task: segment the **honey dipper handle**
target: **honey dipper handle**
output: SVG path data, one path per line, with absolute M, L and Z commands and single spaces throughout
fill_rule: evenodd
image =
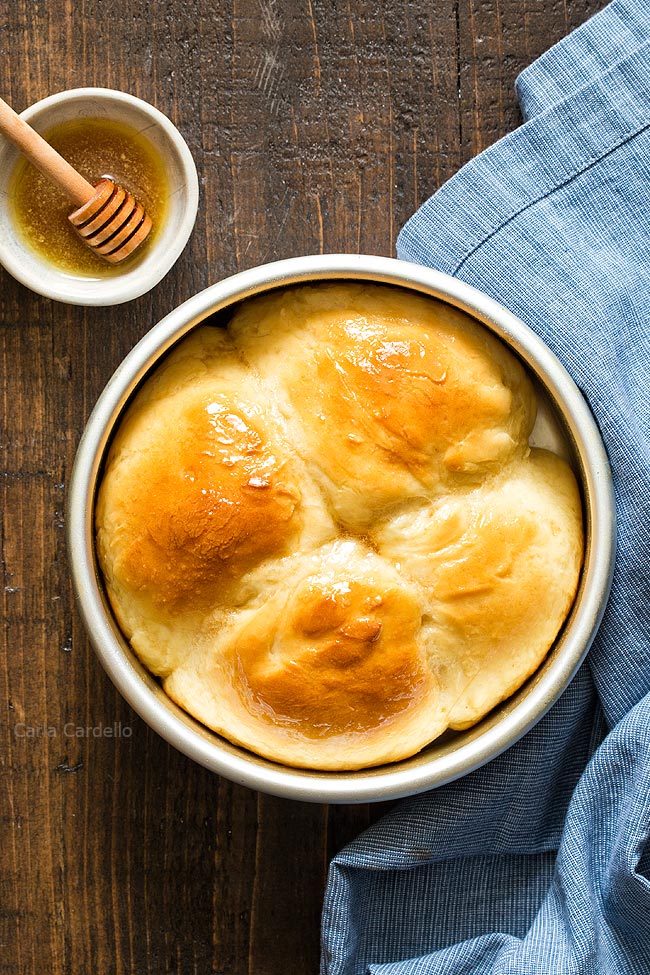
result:
M 0 98 L 0 132 L 28 158 L 30 162 L 63 191 L 69 199 L 79 207 L 87 203 L 95 194 L 95 188 L 87 181 L 57 152 L 49 144 Z

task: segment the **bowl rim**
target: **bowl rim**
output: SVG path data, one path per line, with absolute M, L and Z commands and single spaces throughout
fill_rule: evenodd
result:
M 612 581 L 615 550 L 615 507 L 610 467 L 598 427 L 578 387 L 550 349 L 527 325 L 497 302 L 471 286 L 437 270 L 391 258 L 348 254 L 327 254 L 292 258 L 242 271 L 211 286 L 182 303 L 145 334 L 117 368 L 96 403 L 80 441 L 70 481 L 66 517 L 66 532 L 72 577 L 79 610 L 96 653 L 112 681 L 134 710 L 169 743 L 203 766 L 239 784 L 284 798 L 327 803 L 383 801 L 420 793 L 457 779 L 492 760 L 520 739 L 545 715 L 563 692 L 584 660 L 602 618 Z M 569 627 L 562 638 L 562 652 L 546 660 L 527 693 L 486 732 L 462 744 L 450 754 L 434 757 L 411 768 L 401 768 L 402 763 L 350 772 L 313 772 L 272 763 L 226 742 L 219 748 L 220 737 L 161 700 L 130 653 L 107 609 L 95 560 L 93 521 L 96 482 L 110 434 L 129 397 L 160 356 L 209 315 L 229 305 L 275 287 L 338 278 L 392 284 L 431 295 L 470 313 L 512 347 L 537 375 L 560 408 L 582 468 L 589 543 L 585 556 L 580 596 Z
M 149 291 L 166 275 L 178 259 L 191 235 L 196 219 L 199 201 L 199 183 L 197 169 L 191 152 L 183 136 L 170 119 L 154 106 L 140 98 L 127 92 L 101 87 L 79 87 L 50 94 L 19 113 L 23 120 L 30 123 L 52 108 L 68 103 L 84 102 L 90 99 L 102 101 L 109 105 L 126 105 L 138 112 L 151 123 L 147 128 L 157 126 L 165 135 L 178 160 L 186 189 L 187 203 L 177 231 L 169 246 L 163 249 L 148 269 L 141 265 L 121 275 L 102 278 L 80 278 L 60 272 L 61 284 L 56 284 L 50 279 L 43 280 L 37 270 L 23 263 L 6 241 L 0 238 L 0 264 L 19 282 L 37 294 L 67 304 L 87 306 L 111 306 L 135 299 Z M 11 143 L 0 135 L 0 145 L 5 145 L 12 151 Z M 36 256 L 35 262 L 45 267 L 50 265 Z

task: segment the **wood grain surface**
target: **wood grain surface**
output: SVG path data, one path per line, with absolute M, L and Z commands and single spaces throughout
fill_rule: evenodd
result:
M 148 329 L 179 302 L 228 274 L 270 260 L 308 253 L 347 251 L 393 255 L 397 232 L 414 210 L 468 159 L 520 123 L 512 84 L 519 70 L 603 5 L 602 0 L 372 0 L 124 0 L 118 5 L 99 0 L 13 0 L 0 6 L 0 94 L 18 111 L 54 91 L 88 85 L 124 89 L 153 103 L 173 120 L 187 139 L 200 175 L 201 197 L 195 232 L 176 266 L 152 292 L 122 307 L 81 309 L 32 295 L 0 268 L 0 317 L 3 390 L 0 440 L 3 649 L 0 679 L 3 728 L 0 743 L 0 974 L 5 975 L 123 975 L 277 975 L 318 972 L 320 908 L 329 858 L 384 811 L 382 807 L 310 805 L 256 794 L 205 771 L 164 743 L 120 698 L 96 661 L 73 605 L 64 540 L 66 490 L 76 447 L 89 411 L 117 364 Z M 97 727 L 115 728 L 115 737 L 94 737 Z

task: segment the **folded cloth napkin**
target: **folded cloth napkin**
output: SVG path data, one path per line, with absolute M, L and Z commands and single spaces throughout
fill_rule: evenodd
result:
M 516 82 L 525 124 L 469 163 L 417 212 L 399 235 L 398 256 L 456 275 L 501 301 L 543 337 L 582 388 L 599 425 L 612 463 L 617 506 L 618 555 L 611 598 L 586 664 L 546 717 L 514 747 L 480 770 L 435 791 L 403 802 L 334 858 L 329 874 L 322 919 L 322 972 L 332 975 L 372 972 L 387 975 L 501 973 L 560 975 L 650 973 L 650 380 L 650 3 L 646 0 L 616 0 L 527 69 Z

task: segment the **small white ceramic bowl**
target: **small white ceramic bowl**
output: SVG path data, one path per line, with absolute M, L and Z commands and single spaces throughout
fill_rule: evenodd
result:
M 22 240 L 13 220 L 7 192 L 13 171 L 21 155 L 4 137 L 0 135 L 0 263 L 20 282 L 38 294 L 69 304 L 105 306 L 126 302 L 151 290 L 171 268 L 180 255 L 193 229 L 198 206 L 199 190 L 195 164 L 186 142 L 170 120 L 153 106 L 127 93 L 103 88 L 80 88 L 60 92 L 43 99 L 21 113 L 21 117 L 39 132 L 43 133 L 65 121 L 79 118 L 108 119 L 126 124 L 145 136 L 159 155 L 169 178 L 170 196 L 165 220 L 143 258 L 131 267 L 125 266 L 122 273 L 108 277 L 88 278 L 73 275 L 57 268 L 40 256 Z
M 97 402 L 80 443 L 68 492 L 67 535 L 70 564 L 81 614 L 100 659 L 115 684 L 136 711 L 162 736 L 200 764 L 238 783 L 287 798 L 321 802 L 362 802 L 391 799 L 431 789 L 470 772 L 504 751 L 536 724 L 563 692 L 586 655 L 605 607 L 613 570 L 615 530 L 613 490 L 607 457 L 597 426 L 579 390 L 552 352 L 525 324 L 491 298 L 459 280 L 421 266 L 379 257 L 352 255 L 329 255 L 297 258 L 254 268 L 219 282 L 185 302 L 149 331 L 122 363 Z M 110 441 L 131 396 L 175 344 L 207 318 L 228 315 L 241 300 L 281 287 L 330 280 L 359 280 L 390 284 L 431 296 L 466 311 L 507 344 L 522 361 L 537 384 L 542 419 L 535 441 L 541 445 L 562 444 L 571 459 L 582 491 L 586 531 L 586 550 L 578 595 L 567 623 L 540 669 L 511 697 L 468 731 L 448 733 L 411 758 L 375 768 L 346 772 L 319 772 L 282 766 L 229 743 L 177 707 L 140 663 L 119 630 L 106 597 L 96 559 L 94 523 L 95 494 Z

